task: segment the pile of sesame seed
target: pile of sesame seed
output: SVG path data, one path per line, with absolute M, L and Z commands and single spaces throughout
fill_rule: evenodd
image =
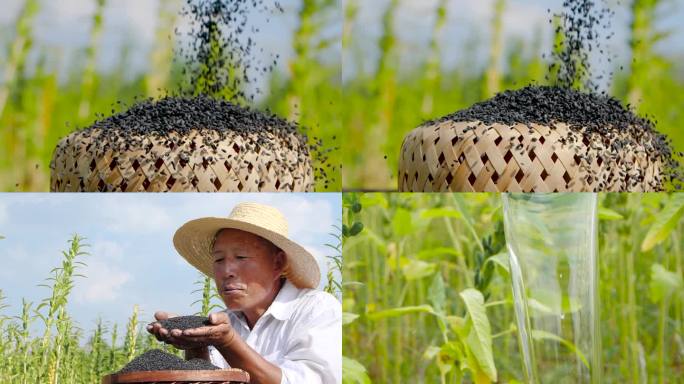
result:
M 129 134 L 156 134 L 163 135 L 171 131 L 179 133 L 186 133 L 194 129 L 207 129 L 223 132 L 228 130 L 243 133 L 254 133 L 267 132 L 277 135 L 298 133 L 297 125 L 270 113 L 261 111 L 203 95 L 190 98 L 169 96 L 158 100 L 149 98 L 135 104 L 126 110 L 95 122 L 89 129 L 116 130 L 124 131 Z
M 173 317 L 159 322 L 163 328 L 170 330 L 175 329 L 183 330 L 202 327 L 208 325 L 209 325 L 208 317 L 200 316 L 180 316 L 176 317 Z
M 272 114 L 237 105 L 227 101 L 201 95 L 193 98 L 173 97 L 166 97 L 159 100 L 146 99 L 133 105 L 127 110 L 99 120 L 81 132 L 82 136 L 86 137 L 94 130 L 98 130 L 100 139 L 94 145 L 115 146 L 118 151 L 124 151 L 141 144 L 144 136 L 168 137 L 169 133 L 187 134 L 194 130 L 210 130 L 217 133 L 217 140 L 224 140 L 229 133 L 238 133 L 245 137 L 254 137 L 253 141 L 248 142 L 247 147 L 240 150 L 253 150 L 258 149 L 277 150 L 283 146 L 297 151 L 302 162 L 307 161 L 309 154 L 306 135 L 300 133 L 295 124 Z M 217 146 L 207 135 L 203 145 L 213 149 Z M 281 140 L 275 142 L 269 139 L 272 135 Z M 179 156 L 191 157 L 193 153 L 186 153 Z M 293 135 L 297 136 L 300 140 L 289 140 Z
M 158 349 L 152 349 L 138 356 L 132 360 L 120 370 L 116 374 L 122 374 L 131 372 L 148 371 L 183 370 L 217 370 L 218 368 L 206 360 L 197 358 L 186 361 L 176 356 Z

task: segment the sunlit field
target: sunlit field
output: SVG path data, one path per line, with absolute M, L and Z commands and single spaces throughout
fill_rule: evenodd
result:
M 7 24 L 1 25 L 0 46 L 3 52 L 0 57 L 0 191 L 47 191 L 49 187 L 49 163 L 57 141 L 74 130 L 88 126 L 96 120 L 121 110 L 141 99 L 177 92 L 186 79 L 182 72 L 185 61 L 177 48 L 190 42 L 180 40 L 174 31 L 188 23 L 179 12 L 186 0 L 156 0 L 156 17 L 149 22 L 155 24 L 153 40 L 144 54 L 146 65 L 143 71 L 135 71 L 132 61 L 132 51 L 141 49 L 137 37 L 120 27 L 121 22 L 106 18 L 119 3 L 109 0 L 84 0 L 80 8 L 94 10 L 86 19 L 79 19 L 87 28 L 88 38 L 84 46 L 69 50 L 60 45 L 38 39 L 36 23 L 57 22 L 45 14 L 58 5 L 41 0 L 15 0 L 20 4 L 18 13 L 10 18 Z M 339 150 L 340 126 L 337 110 L 341 93 L 339 76 L 341 63 L 339 50 L 340 4 L 335 0 L 281 1 L 282 13 L 271 3 L 272 13 L 254 16 L 261 24 L 248 26 L 260 30 L 249 36 L 263 44 L 253 50 L 263 50 L 264 59 L 270 59 L 268 48 L 282 40 L 276 34 L 288 33 L 287 57 L 272 57 L 279 62 L 273 71 L 259 74 L 259 84 L 249 85 L 260 88 L 261 93 L 251 105 L 260 109 L 268 109 L 285 118 L 298 122 L 311 141 L 322 140 L 326 154 L 313 160 L 318 178 L 316 189 L 323 191 L 339 191 L 341 187 Z M 102 57 L 114 57 L 116 62 L 103 66 Z M 115 47 L 110 42 L 123 36 L 124 45 Z M 256 89 L 248 89 L 247 93 L 254 94 Z M 135 8 L 125 12 L 138 12 Z
M 521 88 L 531 83 L 547 85 L 554 42 L 564 37 L 556 33 L 557 24 L 552 23 L 552 14 L 561 12 L 561 1 L 542 2 L 499 0 L 489 2 L 440 0 L 417 2 L 394 0 L 372 2 L 347 0 L 344 4 L 343 55 L 343 87 L 344 101 L 341 110 L 343 143 L 353 143 L 354 150 L 342 151 L 345 190 L 396 190 L 398 158 L 404 136 L 423 122 L 455 112 L 504 90 Z M 605 64 L 597 67 L 592 76 L 611 95 L 657 121 L 657 129 L 671 138 L 676 152 L 684 152 L 684 133 L 680 128 L 684 123 L 684 70 L 681 59 L 684 53 L 677 42 L 682 29 L 660 22 L 681 11 L 682 3 L 673 1 L 642 1 L 624 2 L 608 1 L 595 3 L 607 6 L 619 16 L 612 17 L 611 32 L 620 31 L 609 41 L 604 42 L 601 52 L 592 52 L 592 57 L 600 57 Z M 508 34 L 509 30 L 524 31 L 524 34 Z

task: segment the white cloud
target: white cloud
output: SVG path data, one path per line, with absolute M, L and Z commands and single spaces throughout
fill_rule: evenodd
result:
M 18 246 L 13 246 L 8 249 L 5 249 L 0 242 L 0 255 L 3 261 L 3 268 L 0 268 L 0 276 L 2 280 L 15 278 L 21 265 L 27 266 L 31 266 L 34 264 L 29 262 L 30 258 L 31 258 L 29 253 L 25 248 Z M 8 240 L 0 240 L 1 241 L 5 242 Z
M 100 241 L 91 246 L 89 252 L 92 257 L 99 259 L 117 260 L 121 260 L 123 253 L 123 247 L 116 242 L 110 241 L 104 240 L 106 241 Z
M 131 274 L 122 267 L 123 261 L 124 248 L 121 244 L 107 240 L 94 242 L 88 251 L 90 255 L 83 260 L 87 266 L 77 271 L 86 277 L 77 279 L 76 285 L 74 291 L 74 295 L 77 301 L 84 302 L 94 302 L 111 301 L 118 298 L 121 290 L 125 284 L 131 280 Z
M 8 223 L 9 215 L 6 203 L 4 203 L 0 201 L 0 226 L 3 226 Z M 2 235 L 1 231 L 0 235 Z
M 333 207 L 328 202 L 318 200 L 294 199 L 291 201 L 286 201 L 278 205 L 288 221 L 290 237 L 303 241 L 310 241 L 312 237 L 319 236 L 326 236 L 333 229 L 332 225 L 336 224 L 335 219 L 336 215 L 333 211 Z
M 74 296 L 78 302 L 91 302 L 98 303 L 106 301 L 112 301 L 118 298 L 121 290 L 124 284 L 130 281 L 131 277 L 130 273 L 113 264 L 101 259 L 92 259 L 87 261 L 87 266 L 79 272 L 87 278 L 79 278 L 76 282 L 74 290 Z
M 173 223 L 169 214 L 165 208 L 148 198 L 134 198 L 128 196 L 109 199 L 103 204 L 100 213 L 104 220 L 105 225 L 111 230 L 117 232 L 132 232 L 136 234 L 154 232 L 161 232 L 170 230 Z

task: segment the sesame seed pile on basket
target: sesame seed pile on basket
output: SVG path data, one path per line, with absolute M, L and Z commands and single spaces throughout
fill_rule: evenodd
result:
M 399 191 L 483 191 L 498 192 L 629 191 L 639 192 L 663 190 L 667 184 L 681 179 L 678 173 L 679 164 L 674 158 L 667 138 L 654 130 L 652 121 L 637 116 L 612 97 L 580 92 L 569 88 L 543 86 L 530 86 L 517 90 L 503 92 L 490 99 L 439 119 L 425 123 L 408 134 L 403 141 L 399 163 Z
M 213 365 L 209 361 L 197 358 L 186 361 L 176 356 L 158 349 L 153 349 L 143 353 L 132 360 L 118 372 L 103 377 L 102 384 L 135 383 L 142 383 L 151 384 L 162 383 L 193 384 L 247 384 L 250 380 L 249 374 L 243 370 L 231 368 L 221 369 Z
M 208 97 L 200 96 L 191 98 L 167 97 L 156 101 L 149 99 L 135 105 L 126 111 L 98 121 L 88 128 L 73 133 L 61 140 L 56 147 L 51 164 L 51 191 L 124 191 L 143 192 L 180 191 L 222 192 L 291 191 L 312 191 L 314 183 L 313 169 L 306 136 L 298 132 L 296 125 L 273 115 Z

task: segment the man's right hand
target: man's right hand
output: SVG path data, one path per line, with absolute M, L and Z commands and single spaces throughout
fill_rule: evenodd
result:
M 172 340 L 173 337 L 168 329 L 162 327 L 159 322 L 171 318 L 176 317 L 179 315 L 163 311 L 158 311 L 154 313 L 156 321 L 146 326 L 147 331 L 155 336 L 157 340 L 166 343 L 171 344 L 180 349 L 185 350 L 186 359 L 189 360 L 193 358 L 202 358 L 209 361 L 209 355 L 207 347 L 193 348 L 189 348 L 174 344 Z
M 169 318 L 177 317 L 177 315 L 175 314 L 163 311 L 157 311 L 154 315 L 156 321 L 152 323 L 147 326 L 147 331 L 155 336 L 158 341 L 167 342 L 170 335 L 170 330 L 163 328 L 159 322 L 165 320 Z

